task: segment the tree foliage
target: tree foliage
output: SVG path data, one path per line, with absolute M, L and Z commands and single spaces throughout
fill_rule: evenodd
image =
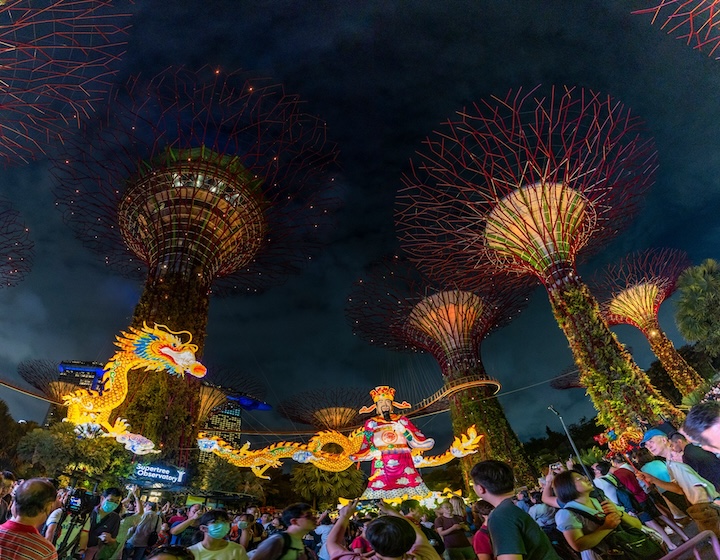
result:
M 201 485 L 201 490 L 241 493 L 251 495 L 258 499 L 261 503 L 265 503 L 265 481 L 255 476 L 251 471 L 234 466 L 224 459 L 214 455 L 204 466 L 202 470 Z
M 22 438 L 17 447 L 18 457 L 23 463 L 23 476 L 41 476 L 54 477 L 64 473 L 79 473 L 83 476 L 100 480 L 109 486 L 120 484 L 122 479 L 128 476 L 131 470 L 131 454 L 120 444 L 111 438 L 82 439 L 77 437 L 72 424 L 58 423 L 48 429 L 40 428 L 34 429 Z
M 683 402 L 682 396 L 675 386 L 659 360 L 655 360 L 650 365 L 646 372 L 652 383 L 665 397 L 675 403 Z M 710 357 L 703 351 L 690 345 L 686 345 L 678 349 L 679 353 L 686 362 L 692 367 L 706 380 L 712 379 L 716 372 L 712 364 Z
M 689 341 L 696 341 L 698 347 L 712 357 L 720 356 L 720 315 L 717 310 L 720 306 L 720 264 L 712 259 L 706 259 L 700 265 L 686 269 L 680 276 L 678 282 L 678 294 L 676 313 L 676 323 L 681 334 Z
M 542 438 L 532 438 L 524 443 L 525 450 L 534 461 L 537 468 L 542 474 L 546 473 L 549 465 L 558 461 L 564 462 L 574 453 L 566 435 L 563 431 L 555 431 L 546 425 L 546 436 Z M 567 426 L 571 435 L 580 452 L 582 458 L 598 444 L 593 438 L 602 432 L 603 428 L 598 425 L 596 417 L 588 419 L 583 417 L 579 422 Z
M 429 490 L 441 492 L 448 488 L 453 491 L 463 489 L 464 485 L 463 473 L 459 461 L 455 460 L 443 466 L 423 470 L 422 475 L 424 481 Z
M 2 426 L 2 436 L 0 440 L 0 469 L 15 472 L 19 469 L 21 465 L 17 453 L 17 447 L 20 440 L 29 432 L 38 427 L 38 424 L 34 422 L 16 422 L 10 414 L 8 406 L 4 401 L 0 400 L 0 426 Z
M 293 466 L 291 479 L 295 492 L 317 509 L 334 508 L 338 502 L 338 498 L 354 498 L 359 496 L 364 490 L 366 483 L 365 474 L 360 470 L 352 467 L 340 472 L 332 472 L 319 469 L 311 464 L 299 464 Z

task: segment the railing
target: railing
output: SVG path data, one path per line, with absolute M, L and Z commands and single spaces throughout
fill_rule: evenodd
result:
M 462 390 L 480 386 L 494 386 L 495 390 L 493 394 L 497 393 L 500 389 L 501 385 L 498 380 L 485 376 L 471 375 L 449 381 L 439 390 L 434 394 L 430 396 L 413 406 L 415 413 L 428 407 L 436 402 Z
M 720 544 L 716 535 L 710 531 L 703 531 L 668 554 L 663 556 L 661 560 L 674 560 L 686 557 L 686 553 L 692 551 L 696 560 L 720 560 Z M 711 548 L 703 547 L 702 556 L 699 547 L 708 542 L 711 544 Z

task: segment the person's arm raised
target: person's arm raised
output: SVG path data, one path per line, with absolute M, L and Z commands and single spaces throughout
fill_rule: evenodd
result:
M 350 502 L 340 510 L 337 520 L 333 526 L 328 536 L 326 544 L 326 549 L 328 554 L 331 558 L 348 551 L 345 547 L 345 535 L 347 527 L 352 516 L 354 515 L 359 499 L 355 499 Z

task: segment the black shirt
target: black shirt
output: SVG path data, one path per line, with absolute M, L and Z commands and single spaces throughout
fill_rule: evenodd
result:
M 688 444 L 683 451 L 683 462 L 695 470 L 699 475 L 712 483 L 719 492 L 720 490 L 720 460 L 712 453 L 692 444 Z
M 120 525 L 120 516 L 115 512 L 108 513 L 101 519 L 99 519 L 99 505 L 91 512 L 91 521 L 88 539 L 88 547 L 98 546 L 99 541 L 98 536 L 105 532 L 110 533 L 113 538 L 116 538 L 118 534 Z

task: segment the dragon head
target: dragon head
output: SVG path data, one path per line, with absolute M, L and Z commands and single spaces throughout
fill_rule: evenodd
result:
M 129 332 L 122 332 L 121 336 L 116 337 L 116 345 L 126 352 L 133 353 L 136 357 L 135 367 L 143 367 L 148 370 L 157 371 L 164 370 L 171 375 L 180 376 L 187 374 L 200 378 L 205 376 L 207 372 L 206 368 L 196 360 L 195 355 L 198 349 L 196 345 L 191 343 L 192 335 L 189 331 L 172 332 L 166 326 L 155 324 L 153 328 L 144 323 L 142 330 L 130 327 Z M 183 340 L 182 335 L 186 336 L 188 340 Z

